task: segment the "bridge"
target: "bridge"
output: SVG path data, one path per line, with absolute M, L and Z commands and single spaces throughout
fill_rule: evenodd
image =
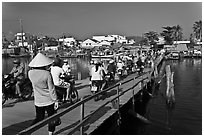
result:
M 61 135 L 78 134 L 84 135 L 85 134 L 92 134 L 109 119 L 112 115 L 117 115 L 116 124 L 120 124 L 120 108 L 126 104 L 127 102 L 131 100 L 134 107 L 134 96 L 139 93 L 139 92 L 151 79 L 151 75 L 156 75 L 157 67 L 163 58 L 163 56 L 156 59 L 154 68 L 146 68 L 144 74 L 139 76 L 135 73 L 126 77 L 124 80 L 118 82 L 112 86 L 107 89 L 100 92 L 94 95 L 91 95 L 90 90 L 89 83 L 88 79 L 76 81 L 76 86 L 78 89 L 81 100 L 76 103 L 72 105 L 68 104 L 68 103 L 62 106 L 54 116 L 48 117 L 32 126 L 30 126 L 31 122 L 35 117 L 35 110 L 33 100 L 22 102 L 11 102 L 2 106 L 2 134 L 4 135 L 8 134 L 11 135 L 13 134 L 26 135 L 30 134 L 35 135 L 47 135 L 47 124 L 57 118 L 61 118 L 62 124 L 56 127 L 55 134 Z M 104 93 L 108 93 L 98 101 L 94 101 L 94 97 L 104 94 Z

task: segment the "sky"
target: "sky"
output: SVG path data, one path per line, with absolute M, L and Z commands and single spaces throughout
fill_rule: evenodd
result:
M 192 28 L 193 24 L 197 21 L 202 20 L 202 2 L 123 2 L 117 1 L 119 2 L 2 2 L 2 30 L 6 36 L 10 36 L 21 30 L 20 25 L 19 19 L 22 19 L 23 30 L 28 33 L 36 35 L 46 35 L 54 37 L 58 37 L 64 34 L 68 36 L 72 36 L 78 39 L 83 40 L 90 38 L 94 35 L 100 35 L 117 34 L 127 36 L 141 36 L 145 33 L 151 31 L 155 31 L 160 34 L 163 26 L 167 26 L 180 25 L 183 29 L 183 35 L 185 39 L 189 39 L 190 34 L 193 30 Z

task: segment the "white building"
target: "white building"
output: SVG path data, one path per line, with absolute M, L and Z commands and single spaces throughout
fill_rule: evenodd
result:
M 125 36 L 117 35 L 108 35 L 108 37 L 113 37 L 114 38 L 116 43 L 122 43 L 127 44 L 128 42 L 128 41 Z
M 104 40 L 99 43 L 101 46 L 106 45 L 110 46 L 111 44 L 111 42 Z
M 173 44 L 189 44 L 191 42 L 189 41 L 173 41 Z
M 106 40 L 106 36 L 92 36 L 92 39 L 94 39 L 100 42 Z
M 97 40 L 91 39 L 87 39 L 81 43 L 81 47 L 84 48 L 92 48 L 97 46 L 101 46 Z

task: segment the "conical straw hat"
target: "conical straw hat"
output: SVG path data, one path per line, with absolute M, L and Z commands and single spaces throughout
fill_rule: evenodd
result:
M 52 60 L 41 53 L 38 53 L 32 60 L 29 64 L 29 67 L 42 67 L 47 66 L 53 63 L 53 60 Z

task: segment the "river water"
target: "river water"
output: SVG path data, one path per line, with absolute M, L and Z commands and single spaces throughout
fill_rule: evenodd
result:
M 87 58 L 67 58 L 68 60 L 68 62 L 71 67 L 72 74 L 75 75 L 76 80 L 80 79 L 84 79 L 88 77 L 89 73 L 89 59 Z M 13 66 L 13 62 L 14 58 L 2 58 L 2 74 L 6 74 L 10 72 Z M 20 58 L 21 62 L 22 63 L 23 63 L 25 67 L 25 71 L 28 71 L 28 65 L 31 60 L 31 58 Z
M 137 120 L 137 121 L 130 123 L 130 127 L 135 125 L 135 128 L 131 128 L 132 131 L 128 131 L 123 134 L 128 134 L 153 135 L 202 135 L 202 59 L 184 59 L 179 61 L 175 60 L 168 61 L 165 63 L 171 65 L 171 69 L 174 73 L 174 83 L 175 97 L 176 101 L 174 105 L 170 107 L 166 105 L 165 95 L 166 89 L 166 76 L 162 81 L 158 90 L 156 90 L 154 97 L 150 99 L 147 103 L 145 110 L 147 112 L 143 115 L 153 123 L 149 124 L 145 124 L 142 122 Z
M 140 124 L 136 126 L 132 126 L 125 134 L 132 134 L 155 135 L 202 135 L 202 59 L 184 59 L 179 61 L 177 60 L 171 61 L 167 61 L 166 64 L 170 64 L 171 68 L 174 73 L 175 96 L 176 100 L 174 107 L 167 107 L 164 97 L 166 89 L 166 84 L 165 77 L 161 82 L 159 90 L 156 92 L 159 93 L 149 100 L 147 105 L 145 117 L 149 119 L 153 124 Z M 89 71 L 89 59 L 69 58 L 68 61 L 71 66 L 72 72 L 76 77 L 76 79 L 84 79 L 88 77 Z M 2 74 L 9 73 L 13 66 L 13 58 L 2 58 Z M 30 58 L 21 58 L 21 61 L 26 65 L 30 62 Z M 129 130 L 133 129 L 133 131 Z

